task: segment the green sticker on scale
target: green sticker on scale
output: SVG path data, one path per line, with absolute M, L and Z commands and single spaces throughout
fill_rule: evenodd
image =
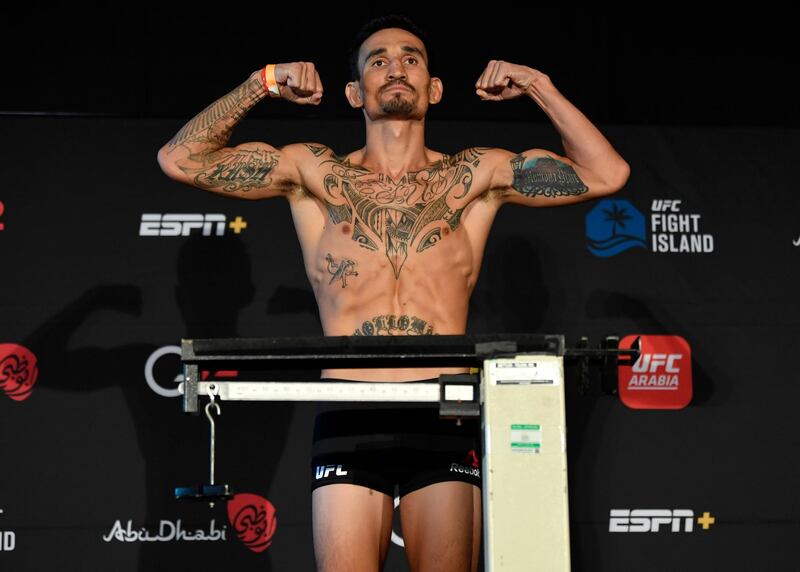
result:
M 532 453 L 536 454 L 540 453 L 542 438 L 542 429 L 540 425 L 532 424 L 511 424 L 511 450 L 515 452 Z

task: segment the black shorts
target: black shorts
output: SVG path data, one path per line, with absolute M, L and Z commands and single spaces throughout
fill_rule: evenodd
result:
M 455 420 L 439 418 L 438 406 L 398 403 L 350 403 L 324 402 L 318 404 L 313 434 L 311 472 L 312 490 L 325 485 L 340 483 L 360 485 L 394 497 L 396 485 L 401 496 L 435 483 L 450 481 L 466 482 L 481 487 L 481 440 L 479 419 L 462 419 L 459 426 Z M 327 382 L 348 381 L 328 379 Z M 438 380 L 423 380 L 429 383 Z

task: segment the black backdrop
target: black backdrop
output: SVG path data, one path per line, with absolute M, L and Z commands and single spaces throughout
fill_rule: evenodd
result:
M 11 4 L 0 8 L 0 20 L 5 24 L 0 45 L 5 57 L 0 102 L 0 112 L 94 114 L 133 117 L 189 117 L 268 62 L 310 61 L 316 64 L 327 92 L 320 106 L 312 109 L 288 105 L 256 107 L 251 116 L 279 118 L 354 118 L 343 96 L 343 84 L 349 79 L 345 54 L 355 33 L 366 19 L 394 11 L 409 15 L 428 32 L 435 71 L 445 81 L 444 103 L 432 111 L 433 118 L 471 120 L 547 121 L 541 113 L 526 113 L 524 104 L 487 105 L 474 96 L 473 85 L 490 59 L 500 59 L 534 67 L 549 74 L 561 90 L 595 121 L 606 124 L 731 125 L 800 126 L 800 103 L 790 86 L 796 59 L 794 20 L 783 7 L 761 2 L 758 9 L 697 10 L 695 3 L 616 7 L 611 3 L 577 6 L 549 4 L 465 6 L 455 4 L 384 2 L 298 4 L 269 2 L 200 7 L 195 2 L 121 3 L 103 0 L 88 6 L 72 2 L 50 2 L 45 9 L 34 4 Z
M 286 203 L 278 199 L 256 202 L 228 200 L 171 182 L 158 170 L 154 152 L 180 125 L 179 121 L 57 118 L 5 118 L 4 130 L 16 144 L 4 149 L 10 178 L 4 188 L 0 253 L 4 264 L 0 343 L 23 345 L 35 354 L 40 374 L 28 399 L 17 401 L 1 396 L 0 529 L 14 548 L 0 552 L 3 570 L 72 569 L 152 570 L 216 565 L 230 569 L 309 570 L 313 568 L 307 471 L 311 417 L 308 405 L 224 403 L 219 432 L 218 475 L 245 491 L 267 499 L 277 510 L 277 528 L 268 549 L 256 554 L 238 539 L 223 507 L 184 505 L 171 499 L 171 486 L 204 480 L 207 470 L 207 422 L 181 416 L 177 399 L 159 395 L 147 381 L 146 362 L 156 351 L 188 337 L 314 335 L 321 332 Z M 572 343 L 583 333 L 596 340 L 609 332 L 682 335 L 692 347 L 695 395 L 689 408 L 675 411 L 632 410 L 596 389 L 582 396 L 568 383 L 570 485 L 575 570 L 792 568 L 799 510 L 796 492 L 798 432 L 792 427 L 798 392 L 792 358 L 798 342 L 797 200 L 789 187 L 798 134 L 789 130 L 608 127 L 603 129 L 633 167 L 628 186 L 616 196 L 647 216 L 655 199 L 681 200 L 681 212 L 699 214 L 699 231 L 713 236 L 713 253 L 664 253 L 638 247 L 603 259 L 587 249 L 586 218 L 598 202 L 557 209 L 504 208 L 496 220 L 470 313 L 471 332 L 563 332 Z M 559 149 L 553 129 L 538 125 L 442 122 L 430 125 L 431 146 L 451 152 L 476 141 L 518 150 L 535 145 Z M 355 144 L 361 123 L 248 120 L 236 136 L 243 141 L 271 134 L 276 145 L 291 140 L 326 140 L 342 150 Z M 717 520 L 707 531 L 696 525 L 691 533 L 609 533 L 610 509 L 689 509 Z M 242 216 L 248 226 L 238 235 L 228 228 L 223 236 L 138 236 L 144 213 L 222 213 L 230 221 Z M 227 526 L 225 541 L 126 541 L 118 526 L 164 538 L 180 518 L 184 529 L 210 531 L 212 517 L 217 530 Z M 179 358 L 167 352 L 152 367 L 151 380 L 158 388 L 173 389 Z M 402 550 L 393 546 L 387 570 L 404 570 Z

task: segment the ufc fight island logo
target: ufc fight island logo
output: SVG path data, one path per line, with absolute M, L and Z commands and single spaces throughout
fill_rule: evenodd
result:
M 714 238 L 712 234 L 702 232 L 702 215 L 698 213 L 686 212 L 680 199 L 652 199 L 649 219 L 629 201 L 624 199 L 604 199 L 595 204 L 586 217 L 586 229 L 587 247 L 596 257 L 610 257 L 632 248 L 648 248 L 655 253 L 686 253 L 709 254 L 714 252 Z M 647 235 L 648 225 L 651 235 L 648 241 Z
M 228 222 L 225 214 L 171 214 L 149 213 L 142 215 L 139 231 L 139 236 L 185 237 L 191 234 L 199 234 L 203 236 L 223 236 L 229 227 L 235 234 L 240 234 L 247 226 L 247 222 L 238 215 L 233 221 Z
M 651 532 L 658 532 L 665 530 L 675 533 L 680 532 L 693 532 L 695 519 L 694 511 L 690 509 L 610 509 L 609 532 L 624 533 Z M 702 516 L 697 518 L 697 522 L 704 530 L 708 530 L 715 520 L 708 512 L 704 512 Z
M 671 199 L 654 199 L 651 205 L 651 243 L 653 252 L 670 253 L 712 253 L 714 249 L 714 239 L 713 235 L 701 232 L 701 215 L 697 213 L 687 213 L 682 211 L 681 200 Z
M 686 340 L 679 336 L 630 335 L 623 338 L 618 346 L 622 349 L 631 349 L 639 339 L 640 355 L 636 362 L 631 365 L 618 365 L 618 387 L 620 398 L 626 406 L 636 409 L 682 409 L 690 403 L 692 396 L 691 350 Z

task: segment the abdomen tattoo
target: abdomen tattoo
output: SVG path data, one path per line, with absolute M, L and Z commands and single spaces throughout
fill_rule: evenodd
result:
M 362 323 L 360 327 L 356 329 L 353 335 L 360 336 L 397 335 L 433 335 L 434 333 L 432 325 L 421 319 L 415 316 L 401 315 L 378 315 Z
M 347 287 L 347 276 L 358 276 L 358 272 L 355 270 L 357 263 L 350 259 L 346 258 L 343 258 L 337 263 L 329 252 L 326 257 L 328 271 L 332 276 L 329 282 L 329 285 L 334 283 L 334 281 L 340 281 L 342 289 Z

